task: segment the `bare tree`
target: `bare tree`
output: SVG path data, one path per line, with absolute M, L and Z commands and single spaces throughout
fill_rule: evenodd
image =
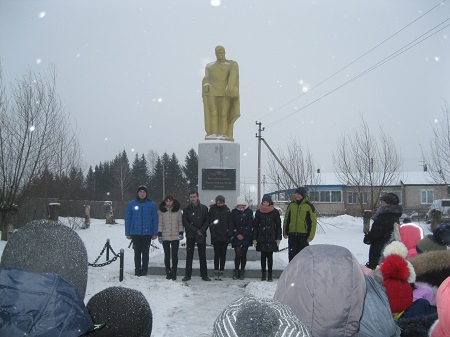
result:
M 51 66 L 40 75 L 30 71 L 11 86 L 8 94 L 4 83 L 2 71 L 0 64 L 0 206 L 2 225 L 2 239 L 6 240 L 8 229 L 12 221 L 11 216 L 18 211 L 20 205 L 33 184 L 33 179 L 38 173 L 47 169 L 51 172 L 68 172 L 70 168 L 79 166 L 79 144 L 75 133 L 70 124 L 68 116 L 64 112 L 63 104 L 57 94 L 55 86 L 56 78 L 56 69 Z
M 433 136 L 430 144 L 431 152 L 429 158 L 425 161 L 429 164 L 427 167 L 433 180 L 439 184 L 448 184 L 450 181 L 450 113 L 448 103 L 444 101 L 442 108 L 442 116 L 441 120 L 437 120 L 433 128 Z
M 362 214 L 367 207 L 372 210 L 376 208 L 380 194 L 386 186 L 394 182 L 399 176 L 399 171 L 402 164 L 399 151 L 397 150 L 391 137 L 386 134 L 380 126 L 377 138 L 372 132 L 363 117 L 360 127 L 349 134 L 344 134 L 338 141 L 334 155 L 333 153 L 334 170 L 337 177 L 341 183 L 354 188 L 357 193 L 359 206 Z M 368 201 L 369 205 L 363 203 L 364 197 L 364 193 L 369 193 Z
M 292 189 L 301 186 L 307 185 L 312 186 L 320 184 L 320 175 L 316 174 L 315 164 L 309 151 L 305 152 L 300 144 L 296 140 L 292 138 L 287 144 L 284 151 L 280 147 L 277 153 L 278 159 L 288 171 L 287 173 L 281 166 L 272 154 L 268 159 L 268 167 L 265 171 L 267 178 L 276 186 L 277 190 L 283 190 Z

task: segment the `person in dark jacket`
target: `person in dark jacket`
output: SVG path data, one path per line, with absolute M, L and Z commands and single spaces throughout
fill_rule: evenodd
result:
M 211 223 L 210 227 L 211 239 L 214 249 L 214 276 L 215 280 L 222 280 L 226 259 L 227 249 L 231 234 L 230 221 L 230 210 L 226 204 L 224 196 L 218 195 L 215 199 L 216 203 L 211 205 L 209 209 L 209 220 Z
M 180 240 L 183 240 L 184 228 L 182 224 L 182 213 L 180 209 L 180 203 L 169 194 L 159 205 L 158 216 L 159 220 L 158 233 L 158 241 L 162 244 L 164 251 L 164 260 L 166 271 L 166 279 L 176 280 L 177 275 L 178 255 L 179 244 Z M 170 267 L 172 257 L 172 268 Z
M 266 260 L 267 262 L 267 269 L 268 273 L 267 277 L 267 281 L 272 282 L 273 252 L 277 251 L 282 237 L 281 220 L 278 210 L 274 208 L 274 205 L 270 195 L 266 195 L 263 196 L 261 204 L 255 214 L 253 230 L 253 244 L 256 248 L 256 250 L 261 252 L 261 268 L 262 274 L 261 281 L 266 281 Z
M 207 274 L 206 249 L 206 232 L 208 228 L 209 221 L 208 210 L 207 206 L 201 204 L 198 198 L 198 191 L 191 191 L 189 195 L 189 205 L 183 209 L 182 222 L 185 229 L 186 239 L 186 265 L 185 276 L 181 281 L 188 281 L 191 279 L 192 271 L 192 265 L 194 250 L 196 243 L 198 248 L 200 267 L 200 273 L 203 281 L 211 281 Z
M 149 259 L 149 251 L 151 240 L 157 239 L 158 227 L 158 217 L 156 204 L 154 202 L 147 198 L 147 187 L 144 185 L 140 185 L 138 189 L 136 198 L 128 203 L 125 216 L 125 232 L 126 238 L 132 240 L 134 249 L 135 275 L 138 276 L 146 276 L 147 274 Z
M 249 247 L 252 243 L 252 231 L 254 218 L 253 211 L 249 208 L 244 196 L 239 196 L 237 199 L 237 205 L 231 212 L 231 219 L 232 237 L 231 244 L 235 251 L 235 258 L 234 260 L 235 268 L 233 272 L 233 279 L 245 279 L 245 268 L 247 260 L 247 252 Z
M 364 243 L 370 245 L 369 252 L 369 260 L 366 266 L 374 270 L 379 263 L 384 246 L 389 242 L 394 229 L 394 223 L 400 223 L 399 217 L 402 215 L 402 208 L 399 204 L 399 199 L 397 195 L 393 193 L 385 193 L 380 199 L 380 206 L 377 210 L 372 218 L 373 222 L 370 230 L 364 237 Z

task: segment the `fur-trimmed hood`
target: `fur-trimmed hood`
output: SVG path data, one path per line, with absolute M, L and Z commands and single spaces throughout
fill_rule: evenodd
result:
M 445 279 L 450 276 L 450 250 L 446 250 L 444 251 L 432 251 L 418 255 L 409 259 L 409 260 L 413 266 L 416 273 L 416 281 L 420 282 L 424 282 L 436 286 L 440 286 Z
M 175 198 L 173 201 L 173 205 L 171 209 L 171 212 L 178 212 L 180 209 L 180 204 Z M 164 213 L 168 211 L 167 206 L 166 208 L 165 200 L 163 200 L 159 205 L 159 210 Z

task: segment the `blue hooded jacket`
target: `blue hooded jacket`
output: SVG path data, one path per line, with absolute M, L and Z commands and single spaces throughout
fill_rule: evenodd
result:
M 142 200 L 137 197 L 129 203 L 126 210 L 125 219 L 125 236 L 141 235 L 145 235 L 156 236 L 158 232 L 158 217 L 156 204 L 154 202 L 147 199 Z

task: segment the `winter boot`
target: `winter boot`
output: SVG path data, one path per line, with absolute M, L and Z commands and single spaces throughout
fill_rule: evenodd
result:
M 135 276 L 141 276 L 141 269 L 135 269 Z
M 219 280 L 219 271 L 218 270 L 214 270 L 213 274 L 214 272 L 214 280 Z
M 272 272 L 268 272 L 268 276 L 267 280 L 268 282 L 272 282 L 273 281 L 272 276 Z
M 244 280 L 245 278 L 245 270 L 241 270 L 240 273 L 239 278 L 240 280 Z
M 262 271 L 261 281 L 265 281 L 266 279 L 266 272 L 264 271 Z
M 224 271 L 219 271 L 218 274 L 218 280 L 222 281 L 223 279 L 223 277 Z
M 234 269 L 233 272 L 233 280 L 237 280 L 239 277 L 239 271 L 238 269 Z
M 170 280 L 171 279 L 172 279 L 171 269 L 169 268 L 170 269 L 166 269 L 166 279 Z
M 178 268 L 174 267 L 173 266 L 171 274 L 172 280 L 174 280 L 174 282 L 177 278 L 177 269 Z
M 141 274 L 141 276 L 147 276 L 147 269 L 142 269 Z

